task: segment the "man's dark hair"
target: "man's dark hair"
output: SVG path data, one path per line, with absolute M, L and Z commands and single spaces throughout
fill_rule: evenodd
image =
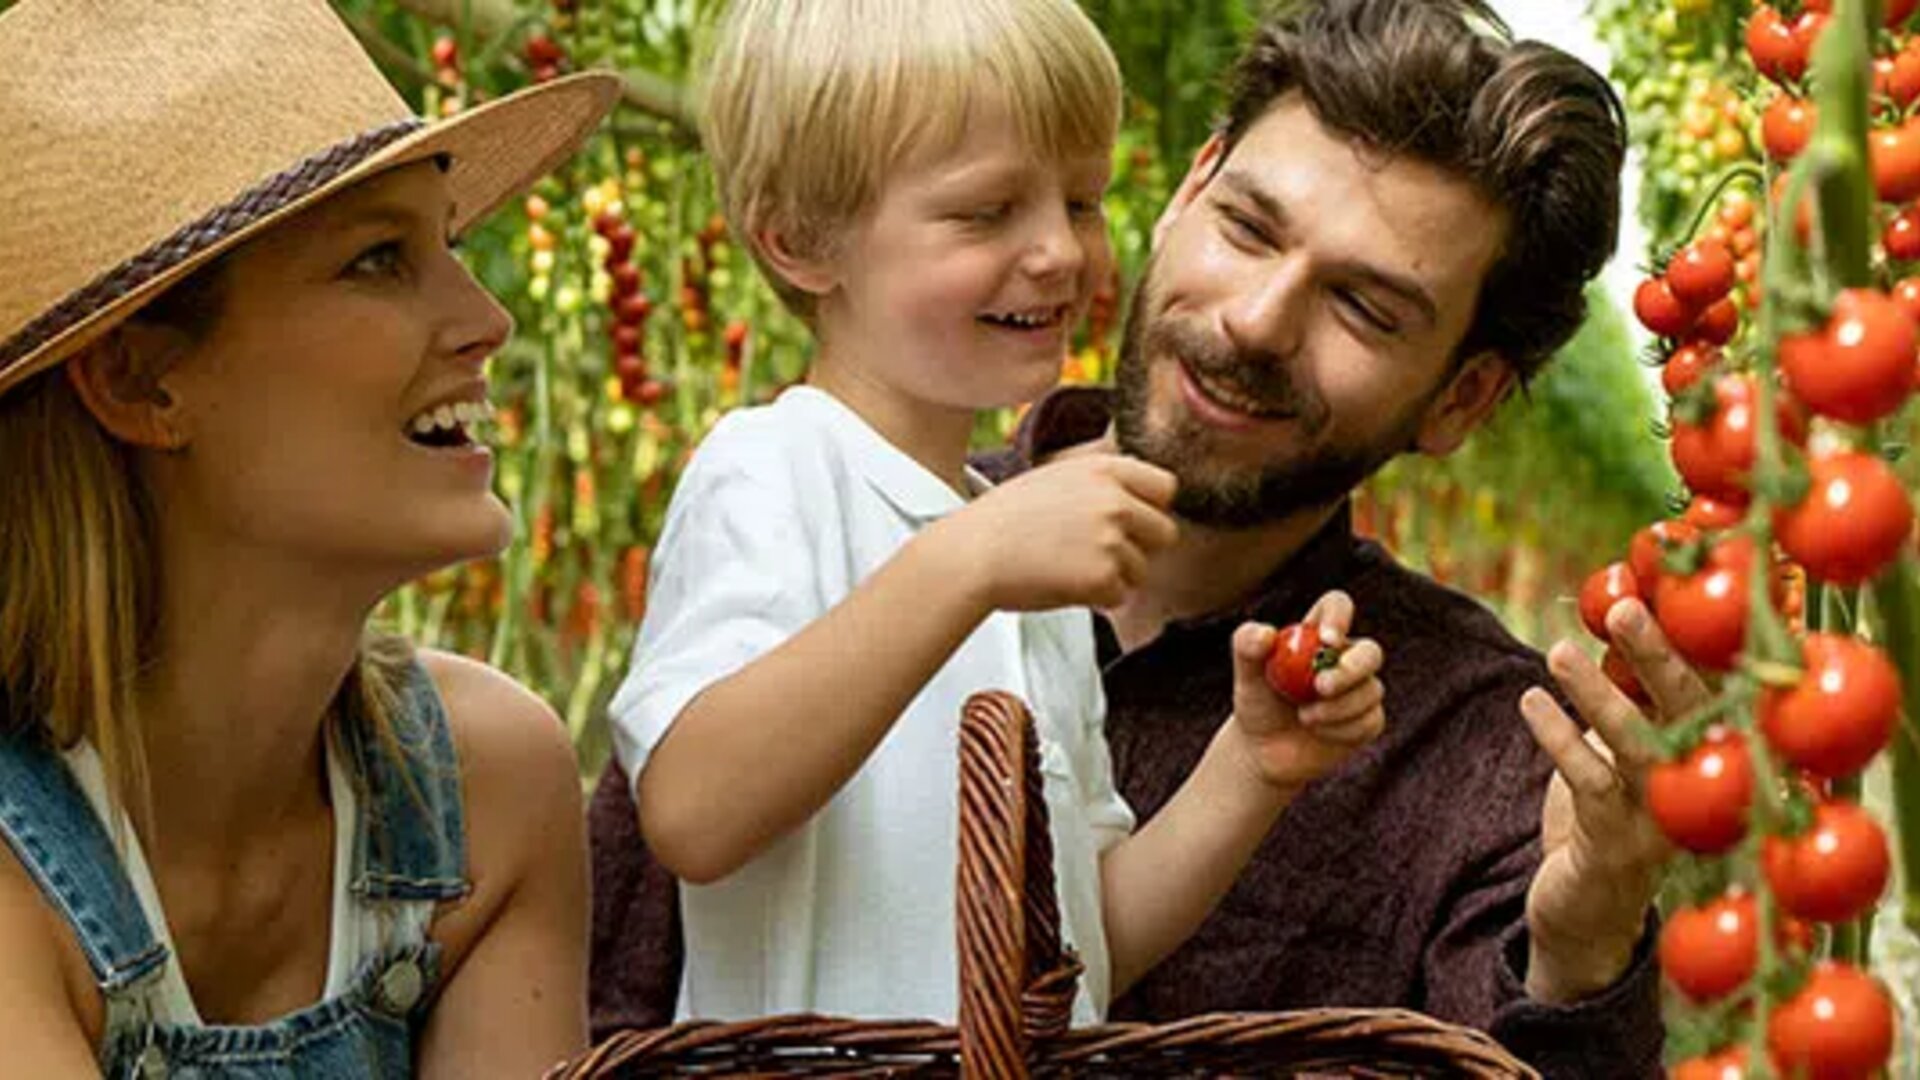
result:
M 1549 45 L 1510 41 L 1504 25 L 1483 0 L 1324 0 L 1310 4 L 1284 4 L 1266 20 L 1230 75 L 1229 103 L 1222 131 L 1227 154 L 1276 101 L 1297 90 L 1322 125 L 1370 149 L 1423 161 L 1470 181 L 1510 216 L 1507 241 L 1483 283 L 1475 316 L 1455 355 L 1461 359 L 1489 349 L 1503 356 L 1524 384 L 1577 329 L 1585 315 L 1584 286 L 1615 252 L 1626 136 L 1623 108 L 1607 81 L 1583 63 Z

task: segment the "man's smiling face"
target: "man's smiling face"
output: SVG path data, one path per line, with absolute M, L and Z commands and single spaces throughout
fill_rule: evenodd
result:
M 1202 524 L 1244 528 L 1335 501 L 1386 461 L 1407 449 L 1446 453 L 1485 416 L 1510 383 L 1505 364 L 1492 354 L 1455 358 L 1474 316 L 1482 282 L 1506 240 L 1507 216 L 1467 181 L 1416 160 L 1384 157 L 1325 128 L 1299 96 L 1281 98 L 1229 152 L 1209 143 L 1157 227 L 1156 250 L 1130 314 L 1118 377 L 1116 431 L 1123 450 L 1175 471 L 1182 485 L 1176 510 Z

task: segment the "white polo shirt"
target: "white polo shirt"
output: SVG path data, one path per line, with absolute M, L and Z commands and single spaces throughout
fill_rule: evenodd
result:
M 994 613 L 971 635 L 910 704 L 862 768 L 813 819 L 720 883 L 680 886 L 686 952 L 679 1015 L 730 1020 L 805 1010 L 867 1018 L 929 1018 L 953 1023 L 958 1009 L 955 903 L 959 715 L 967 696 L 988 688 L 1010 691 L 1027 702 L 1036 717 L 1065 936 L 1085 964 L 1075 1023 L 1096 1022 L 1108 1004 L 1108 964 L 1100 904 L 1098 855 L 1133 829 L 1133 816 L 1114 788 L 1103 727 L 1104 703 L 1088 613 L 1080 608 L 1035 614 Z M 648 606 L 628 673 L 611 706 L 617 752 L 631 783 L 677 716 L 700 691 L 764 654 L 834 607 L 926 524 L 965 505 L 961 497 L 829 394 L 805 386 L 788 389 L 774 404 L 729 413 L 701 444 L 678 484 L 654 557 Z M 894 614 L 903 624 L 916 616 L 908 606 Z

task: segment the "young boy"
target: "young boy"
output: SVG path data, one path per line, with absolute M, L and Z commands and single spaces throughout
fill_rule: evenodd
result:
M 1376 736 L 1382 727 L 1377 646 L 1355 641 L 1317 687 L 1329 699 L 1297 710 L 1270 691 L 1260 673 L 1274 630 L 1249 624 L 1235 637 L 1236 707 L 1181 794 L 1139 834 L 1111 782 L 1091 621 L 1084 608 L 1115 604 L 1176 534 L 1171 475 L 1135 460 L 1100 453 L 1048 465 L 995 490 L 965 466 L 976 411 L 1033 399 L 1054 384 L 1072 327 L 1110 264 L 1101 205 L 1120 108 L 1118 65 L 1074 0 L 737 0 L 721 32 L 706 84 L 705 133 L 732 226 L 819 343 L 807 384 L 721 421 L 681 478 L 655 558 L 649 611 L 613 710 L 619 756 L 634 785 L 644 835 L 661 862 L 679 877 L 687 953 L 680 1014 L 725 1019 L 798 1011 L 952 1019 L 958 1010 L 954 918 L 958 720 L 964 699 L 982 689 L 1008 689 L 1031 705 L 1038 725 L 1064 932 L 1086 966 L 1075 1019 L 1083 1023 L 1198 926 L 1294 793 Z M 1333 593 L 1316 610 L 1329 642 L 1343 645 L 1352 605 Z

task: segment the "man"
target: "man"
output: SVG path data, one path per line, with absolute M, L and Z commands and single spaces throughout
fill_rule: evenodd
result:
M 1238 621 L 1294 622 L 1321 591 L 1339 587 L 1356 601 L 1356 631 L 1385 647 L 1388 730 L 1378 743 L 1297 799 L 1202 930 L 1114 1004 L 1114 1018 L 1164 1020 L 1217 1010 L 1399 1005 L 1484 1029 L 1551 1076 L 1643 1076 L 1657 1071 L 1660 1034 L 1648 912 L 1667 849 L 1637 800 L 1648 754 L 1631 739 L 1632 708 L 1571 645 L 1555 649 L 1550 670 L 1596 734 L 1586 739 L 1542 686 L 1550 669 L 1476 604 L 1402 568 L 1350 532 L 1346 495 L 1400 452 L 1449 454 L 1571 335 L 1584 315 L 1582 288 L 1614 251 L 1624 137 L 1618 102 L 1601 77 L 1550 47 L 1498 40 L 1481 0 L 1333 0 L 1271 18 L 1237 66 L 1225 125 L 1201 151 L 1155 231 L 1155 253 L 1132 305 L 1115 391 L 1062 391 L 1035 407 L 1000 473 L 1063 454 L 1122 450 L 1175 472 L 1184 534 L 1129 602 L 1099 620 L 1118 787 L 1144 822 L 1192 769 L 1231 696 L 1228 638 Z M 597 1023 L 658 1022 L 672 1016 L 670 881 L 646 877 L 630 799 L 617 779 L 595 797 L 596 880 L 595 1007 Z M 1668 652 L 1640 606 L 1626 603 L 1610 623 L 1665 715 L 1677 715 L 1705 697 L 1699 681 Z

